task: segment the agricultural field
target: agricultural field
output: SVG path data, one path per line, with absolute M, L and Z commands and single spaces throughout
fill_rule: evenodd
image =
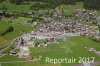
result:
M 33 18 L 19 17 L 16 19 L 5 18 L 5 19 L 0 21 L 0 26 L 1 30 L 0 28 L 0 34 L 1 34 L 10 26 L 12 26 L 14 29 L 14 31 L 6 34 L 7 35 L 1 36 L 0 35 L 1 40 L 0 38 L 0 47 L 6 46 L 9 42 L 11 40 L 12 40 L 17 37 L 20 36 L 21 32 L 29 32 L 35 29 L 35 27 L 33 26 L 26 25 L 25 22 L 26 22 L 32 19 Z
M 95 61 L 98 60 L 100 60 L 100 57 L 93 52 L 90 52 L 86 49 L 83 47 L 89 47 L 97 49 L 99 52 L 100 50 L 99 45 L 100 44 L 96 42 L 91 40 L 92 39 L 88 39 L 87 37 L 82 36 L 79 36 L 75 37 L 71 37 L 65 42 L 62 41 L 64 40 L 60 40 L 60 43 L 56 44 L 57 43 L 51 44 L 46 48 L 42 47 L 37 48 L 39 47 L 30 48 L 30 53 L 32 57 L 33 55 L 33 57 L 38 55 L 42 55 L 42 59 L 39 61 L 34 61 L 22 62 L 12 62 L 14 61 L 22 61 L 21 59 L 17 59 L 17 58 L 16 56 L 12 57 L 14 56 L 5 56 L 1 58 L 0 57 L 0 62 L 11 62 L 13 63 L 5 63 L 1 65 L 3 66 L 7 66 L 7 65 L 11 66 L 15 65 L 13 66 L 28 66 L 26 65 L 31 66 L 35 65 L 38 66 L 49 66 L 53 65 L 56 66 L 54 65 L 59 66 L 64 66 L 68 65 L 66 66 L 71 66 L 75 64 L 78 64 L 79 57 L 95 57 Z M 78 59 L 76 63 L 71 64 L 69 63 L 70 64 L 65 63 L 59 64 L 49 64 L 45 63 L 45 59 L 46 57 L 55 58 L 64 58 L 68 57 L 69 58 L 73 57 Z

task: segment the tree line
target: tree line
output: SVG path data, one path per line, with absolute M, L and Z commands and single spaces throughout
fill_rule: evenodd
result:
M 8 33 L 13 31 L 15 29 L 11 26 L 9 26 L 4 32 L 0 34 L 2 36 L 3 36 Z
M 94 9 L 100 9 L 100 0 L 9 0 L 11 3 L 19 5 L 20 4 L 24 3 L 26 1 L 27 2 L 31 1 L 32 2 L 36 1 L 37 2 L 46 2 L 55 4 L 59 5 L 57 4 L 74 4 L 79 1 L 83 2 L 85 7 L 91 8 Z M 4 0 L 0 0 L 0 2 L 6 1 Z

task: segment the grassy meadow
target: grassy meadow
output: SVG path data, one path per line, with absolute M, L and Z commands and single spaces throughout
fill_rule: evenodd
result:
M 100 50 L 99 45 L 100 47 L 100 43 L 98 43 L 94 41 L 91 41 L 93 40 L 87 38 L 87 37 L 82 36 L 78 36 L 76 37 L 71 37 L 67 40 L 65 42 L 62 40 L 60 40 L 60 43 L 56 44 L 55 43 L 51 44 L 48 45 L 47 48 L 42 47 L 44 46 L 38 47 L 30 48 L 30 53 L 32 57 L 39 55 L 43 56 L 41 57 L 43 58 L 39 61 L 32 61 L 22 62 L 18 63 L 20 62 L 2 64 L 2 66 L 7 66 L 7 65 L 11 66 L 15 65 L 13 66 L 34 66 L 32 65 L 39 66 L 52 66 L 50 65 L 55 66 L 55 65 L 58 66 L 71 66 L 75 64 L 78 64 L 79 57 L 95 57 L 95 60 L 100 60 L 100 57 L 95 54 L 94 52 L 90 52 L 86 49 L 83 47 L 94 48 L 98 50 Z M 65 63 L 59 64 L 51 64 L 45 63 L 45 59 L 46 57 L 53 58 L 53 59 L 56 58 L 63 58 L 61 59 L 68 57 L 66 58 L 71 58 L 73 57 L 77 59 L 77 62 L 72 64 L 68 63 L 70 64 Z M 8 56 L 7 57 L 5 56 L 1 58 L 0 57 L 0 62 L 4 62 L 2 61 L 6 62 L 9 61 L 7 62 L 14 61 L 22 61 L 19 59 L 14 59 L 18 57 Z M 1 59 L 4 58 L 6 59 Z M 11 60 L 8 60 L 9 59 Z

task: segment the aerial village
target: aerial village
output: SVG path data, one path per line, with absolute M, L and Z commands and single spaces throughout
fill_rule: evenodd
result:
M 19 35 L 21 36 L 16 37 L 10 44 L 7 48 L 12 48 L 12 50 L 10 52 L 6 53 L 2 53 L 2 51 L 6 50 L 6 48 L 0 51 L 0 57 L 2 57 L 8 54 L 14 56 L 18 56 L 18 58 L 24 59 L 26 61 L 32 61 L 32 60 L 34 61 L 41 60 L 42 56 L 43 55 L 37 55 L 39 56 L 32 57 L 30 53 L 30 48 L 41 47 L 41 46 L 46 49 L 48 48 L 48 45 L 53 44 L 57 44 L 59 45 L 61 38 L 64 41 L 66 41 L 70 38 L 68 37 L 77 36 L 85 36 L 89 38 L 89 39 L 93 38 L 100 39 L 100 30 L 96 30 L 99 26 L 100 28 L 100 23 L 97 24 L 99 25 L 89 25 L 92 24 L 96 24 L 98 20 L 99 22 L 100 20 L 100 14 L 98 14 L 96 10 L 91 10 L 79 9 L 75 9 L 75 13 L 71 16 L 65 17 L 67 16 L 65 16 L 63 11 L 59 9 L 53 9 L 49 10 L 39 10 L 28 13 L 31 15 L 31 14 L 38 15 L 50 14 L 50 16 L 48 17 L 44 17 L 34 18 L 33 16 L 32 20 L 24 22 L 24 24 L 32 26 L 35 26 L 36 28 L 37 29 L 30 32 L 23 32 Z M 100 56 L 100 52 L 96 52 L 96 49 L 89 47 L 91 48 L 83 47 L 86 49 L 91 52 L 91 51 L 96 53 L 96 54 Z M 35 19 L 42 21 L 42 23 L 37 22 Z M 0 19 L 2 19 L 6 17 L 0 16 Z M 16 46 L 13 48 L 10 46 L 12 45 Z M 86 66 L 86 64 L 84 65 L 83 63 L 83 66 Z M 14 17 L 11 18 L 14 19 Z M 0 13 L 2 13 L 1 11 Z M 26 29 L 25 27 L 24 29 Z M 77 64 L 76 66 L 78 66 Z
M 27 60 L 31 60 L 32 58 L 29 51 L 29 48 L 32 47 L 32 48 L 37 47 L 43 46 L 45 49 L 48 45 L 49 44 L 54 43 L 58 43 L 59 45 L 59 40 L 61 37 L 64 41 L 67 40 L 68 37 L 73 36 L 81 36 L 79 35 L 90 37 L 100 38 L 100 30 L 96 30 L 94 29 L 100 26 L 92 26 L 86 25 L 83 23 L 87 23 L 89 22 L 94 23 L 98 20 L 100 20 L 100 15 L 97 14 L 95 10 L 87 11 L 89 10 L 84 10 L 76 9 L 75 12 L 77 13 L 73 14 L 75 15 L 67 18 L 63 15 L 63 12 L 57 9 L 54 10 L 49 11 L 45 10 L 40 11 L 42 10 L 40 10 L 36 12 L 33 13 L 38 14 L 45 14 L 49 12 L 53 13 L 52 14 L 52 16 L 48 18 L 41 18 L 41 20 L 45 23 L 39 24 L 38 23 L 38 22 L 33 21 L 30 23 L 29 21 L 24 24 L 26 24 L 33 25 L 31 26 L 36 26 L 37 28 L 37 30 L 29 32 L 22 33 L 21 36 L 20 36 L 15 39 L 14 39 L 13 43 L 16 44 L 16 48 L 15 49 L 14 49 L 11 51 L 10 52 L 11 55 L 17 55 L 20 57 L 18 58 L 23 58 Z M 41 44 L 41 43 L 37 41 L 37 42 L 34 40 L 44 40 L 43 44 Z M 19 48 L 19 50 L 17 53 L 16 49 L 17 48 Z M 93 47 L 92 49 L 94 50 Z M 40 55 L 39 58 L 41 57 Z

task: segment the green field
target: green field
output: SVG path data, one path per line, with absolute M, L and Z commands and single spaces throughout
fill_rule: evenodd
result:
M 99 49 L 100 43 L 98 43 L 94 41 L 93 41 L 90 39 L 86 37 L 82 36 L 78 36 L 76 37 L 70 37 L 69 39 L 64 42 L 63 43 L 63 39 L 62 41 L 61 39 L 59 44 L 49 44 L 47 48 L 41 47 L 43 46 L 39 47 L 30 48 L 30 53 L 32 57 L 39 55 L 42 55 L 42 59 L 39 61 L 34 61 L 34 62 L 32 61 L 28 62 L 30 61 L 26 62 L 14 63 L 2 64 L 3 66 L 7 66 L 7 65 L 11 66 L 15 65 L 13 66 L 34 66 L 32 65 L 37 66 L 50 66 L 54 64 L 49 64 L 45 63 L 45 59 L 46 57 L 55 58 L 64 58 L 68 57 L 69 58 L 73 57 L 78 59 L 76 63 L 75 64 L 77 64 L 79 59 L 79 57 L 95 57 L 95 60 L 100 60 L 100 57 L 98 56 L 93 52 L 86 51 L 88 50 L 83 47 L 87 47 L 94 48 L 100 51 L 100 47 Z M 0 57 L 0 62 L 5 62 L 18 61 L 18 59 L 14 59 L 18 57 L 9 56 L 5 56 L 1 58 Z M 56 64 L 56 66 L 72 66 L 73 64 L 69 64 L 64 63 L 60 64 Z M 8 60 L 9 59 L 11 60 Z
M 30 4 L 24 5 L 18 5 L 12 4 L 8 1 L 10 0 L 7 0 L 2 3 L 0 3 L 0 7 L 1 9 L 4 5 L 8 10 L 6 11 L 11 12 L 17 12 L 22 13 L 20 12 L 25 12 L 29 11 L 29 9 L 31 5 L 32 4 L 28 5 Z
M 64 4 L 57 7 L 58 9 L 63 10 L 65 15 L 68 16 L 69 15 L 73 15 L 75 11 L 75 9 L 85 9 L 83 7 L 83 3 L 82 2 L 78 2 L 74 5 L 66 5 Z
M 0 36 L 0 47 L 3 47 L 7 45 L 8 43 L 9 45 L 9 41 L 12 40 L 17 37 L 23 32 L 29 32 L 36 29 L 34 26 L 32 26 L 25 24 L 25 22 L 32 19 L 33 18 L 19 17 L 16 19 L 5 18 L 5 19 L 0 21 L 0 35 L 10 26 L 11 26 L 15 29 L 13 31 L 8 33 L 3 36 Z M 12 23 L 11 21 L 12 19 Z

